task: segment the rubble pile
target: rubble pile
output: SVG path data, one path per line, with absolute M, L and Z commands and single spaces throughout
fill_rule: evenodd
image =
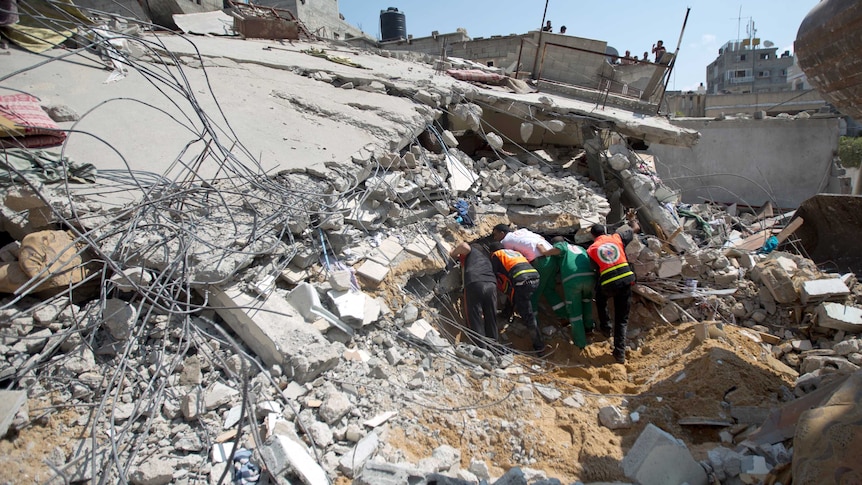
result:
M 268 176 L 255 173 L 208 128 L 204 140 L 213 147 L 199 162 L 218 165 L 221 175 L 204 179 L 190 163 L 179 177 L 116 177 L 112 188 L 134 202 L 108 204 L 100 190 L 22 179 L 6 184 L 0 212 L 4 231 L 16 240 L 0 251 L 6 269 L 28 261 L 24 237 L 42 230 L 72 242 L 40 260 L 44 267 L 15 282 L 0 304 L 0 381 L 8 389 L 0 399 L 1 462 L 16 482 L 245 483 L 547 483 L 628 480 L 641 483 L 758 483 L 788 472 L 818 474 L 805 460 L 826 447 L 792 419 L 815 407 L 824 414 L 802 416 L 821 426 L 858 390 L 862 352 L 862 287 L 853 274 L 828 274 L 794 250 L 792 239 L 777 249 L 761 247 L 773 230 L 791 227 L 784 217 L 741 215 L 713 206 L 687 206 L 674 201 L 641 152 L 629 148 L 625 134 L 596 122 L 578 128 L 595 136 L 576 149 L 549 145 L 524 149 L 487 126 L 479 94 L 444 88 L 397 89 L 392 79 L 363 89 L 413 100 L 422 108 L 403 119 L 419 120 L 423 130 L 400 129 L 400 140 L 364 147 L 348 159 L 285 169 Z M 554 352 L 542 359 L 520 351 L 527 331 L 518 318 L 502 325 L 507 353 L 475 348 L 459 314 L 460 275 L 447 256 L 452 245 L 485 237 L 501 221 L 582 243 L 591 224 L 618 221 L 627 207 L 637 209 L 644 231 L 625 250 L 638 275 L 628 341 L 631 355 L 627 365 L 612 364 L 610 343 L 597 335 L 582 353 L 571 344 L 569 333 L 543 308 L 538 321 Z M 275 95 L 310 115 L 328 111 L 289 92 Z M 345 79 L 303 69 L 302 75 L 349 90 Z M 456 118 L 471 129 L 453 132 L 442 127 Z M 488 145 L 474 151 L 459 147 L 477 139 Z

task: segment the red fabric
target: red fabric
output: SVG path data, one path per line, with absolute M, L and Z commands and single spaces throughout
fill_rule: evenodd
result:
M 0 95 L 0 115 L 12 121 L 19 127 L 23 128 L 25 136 L 14 136 L 0 137 L 0 147 L 6 148 L 17 147 L 31 148 L 53 146 L 61 144 L 66 139 L 66 133 L 61 131 L 59 127 L 39 105 L 37 98 L 26 94 Z
M 460 80 L 481 82 L 491 84 L 500 84 L 505 78 L 505 76 L 499 74 L 487 72 L 475 69 L 468 70 L 456 69 L 450 69 L 445 72 L 455 78 Z

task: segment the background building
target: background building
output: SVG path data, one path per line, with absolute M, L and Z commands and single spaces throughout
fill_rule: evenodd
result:
M 727 42 L 719 51 L 718 57 L 706 67 L 707 93 L 716 94 L 733 94 L 789 91 L 793 88 L 787 81 L 788 70 L 793 63 L 793 57 L 788 50 L 779 55 L 777 53 L 778 48 L 773 46 L 772 42 L 766 41 L 760 47 L 760 39 L 755 38 Z

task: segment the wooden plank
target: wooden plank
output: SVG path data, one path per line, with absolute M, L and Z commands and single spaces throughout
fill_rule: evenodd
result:
M 776 236 L 778 240 L 779 244 L 785 240 L 803 225 L 804 221 L 800 216 L 792 221 Z

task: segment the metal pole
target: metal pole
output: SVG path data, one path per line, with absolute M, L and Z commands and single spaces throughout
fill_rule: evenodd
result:
M 673 67 L 675 63 L 680 47 L 687 21 L 690 11 L 690 7 L 687 8 L 684 20 L 678 40 L 673 59 L 670 62 L 666 73 L 667 77 L 658 105 L 657 109 L 656 114 L 660 111 L 662 102 L 663 102 L 665 95 L 670 79 Z
M 533 80 L 538 80 L 538 73 L 537 73 L 539 58 L 539 49 L 541 46 L 543 31 L 544 25 L 545 27 L 545 22 L 549 0 L 546 0 L 545 6 L 542 19 L 540 26 L 538 38 L 538 44 L 536 50 L 536 54 L 532 71 L 531 76 Z

